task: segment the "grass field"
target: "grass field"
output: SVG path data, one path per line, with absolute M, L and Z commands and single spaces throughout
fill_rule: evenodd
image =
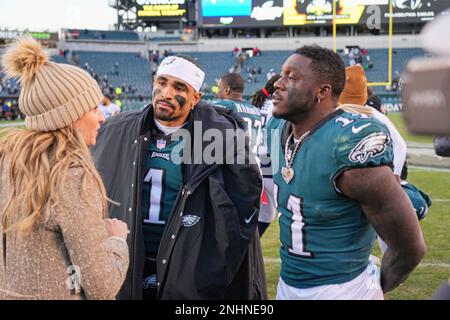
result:
M 5 124 L 20 123 L 25 121 L 21 119 L 17 119 L 19 120 L 0 120 L 0 125 Z
M 388 115 L 389 118 L 393 123 L 394 124 L 401 135 L 407 142 L 422 143 L 432 143 L 433 139 L 433 137 L 425 136 L 419 136 L 410 134 L 405 126 L 402 113 L 392 113 Z

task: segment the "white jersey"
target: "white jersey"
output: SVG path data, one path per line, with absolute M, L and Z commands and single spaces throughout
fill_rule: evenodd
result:
M 276 215 L 276 208 L 275 204 L 273 180 L 272 175 L 266 173 L 271 171 L 270 167 L 263 168 L 264 172 L 264 177 L 263 181 L 264 191 L 266 198 L 267 203 L 261 203 L 260 209 L 259 222 L 270 223 L 275 219 Z M 260 111 L 263 119 L 263 134 L 264 138 L 259 147 L 258 152 L 258 156 L 267 158 L 268 151 L 267 148 L 267 144 L 266 125 L 272 116 L 272 112 L 273 106 L 272 100 L 266 99 Z
M 113 103 L 111 103 L 107 106 L 105 106 L 102 104 L 99 105 L 99 108 L 102 112 L 105 118 L 106 119 L 120 112 L 120 107 L 117 105 Z
M 387 116 L 373 108 L 373 117 L 375 118 L 387 126 L 392 140 L 393 151 L 394 155 L 394 174 L 400 176 L 405 162 L 406 161 L 407 147 L 406 143 L 394 125 Z

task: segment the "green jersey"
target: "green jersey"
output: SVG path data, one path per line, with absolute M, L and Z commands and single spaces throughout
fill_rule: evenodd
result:
M 281 277 L 288 285 L 298 288 L 307 288 L 324 285 L 345 283 L 357 277 L 367 266 L 376 235 L 364 214 L 359 203 L 342 195 L 336 185 L 336 180 L 343 171 L 351 169 L 387 165 L 392 166 L 393 154 L 389 133 L 384 125 L 371 117 L 336 111 L 318 124 L 301 143 L 292 163 L 294 174 L 292 180 L 288 182 L 287 175 L 282 176 L 282 167 L 286 166 L 284 146 L 291 131 L 291 124 L 284 120 L 272 118 L 267 125 L 272 164 L 274 169 L 274 195 L 279 213 L 280 235 Z M 289 142 L 289 150 L 293 150 L 295 142 Z M 275 170 L 277 162 L 280 167 Z
M 238 101 L 222 99 L 218 99 L 211 102 L 214 105 L 222 107 L 234 111 L 240 115 L 244 120 L 247 124 L 247 131 L 249 135 L 251 143 L 250 145 L 253 152 L 257 155 L 258 148 L 262 140 L 262 132 L 263 118 L 261 114 L 260 109 L 244 101 Z
M 149 144 L 148 153 L 146 159 L 145 170 L 146 174 L 144 178 L 142 202 L 143 229 L 146 257 L 156 257 L 158 250 L 160 241 L 165 227 L 165 224 L 169 217 L 179 191 L 182 186 L 182 174 L 181 167 L 172 160 L 174 148 L 182 148 L 178 145 L 183 141 L 171 141 L 170 135 L 165 136 L 162 132 L 161 135 L 152 137 Z

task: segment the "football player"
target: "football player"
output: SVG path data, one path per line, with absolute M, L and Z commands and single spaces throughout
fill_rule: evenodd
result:
M 425 254 L 425 243 L 411 203 L 394 176 L 391 169 L 393 160 L 391 140 L 387 129 L 384 125 L 368 116 L 351 114 L 336 109 L 339 97 L 345 85 L 345 66 L 339 55 L 330 50 L 315 46 L 304 46 L 291 55 L 282 66 L 281 78 L 275 84 L 276 90 L 273 95 L 273 116 L 268 125 L 269 150 L 271 154 L 276 197 L 280 214 L 281 272 L 277 290 L 277 299 L 383 299 L 383 294 L 395 288 L 407 278 Z M 369 260 L 377 232 L 389 246 L 383 258 L 380 272 Z
M 244 80 L 238 73 L 230 73 L 222 76 L 220 79 L 218 85 L 217 99 L 211 102 L 213 104 L 234 111 L 242 117 L 247 124 L 247 131 L 250 137 L 251 145 L 251 149 L 254 153 L 256 155 L 259 146 L 262 140 L 262 131 L 263 119 L 261 115 L 260 109 L 257 108 L 244 100 L 243 96 L 244 90 Z
M 235 151 L 230 162 L 228 158 L 204 159 L 204 152 L 210 145 L 206 143 L 207 135 L 212 132 L 218 132 L 221 138 L 226 137 L 226 131 L 244 132 L 245 122 L 233 113 L 222 108 L 215 108 L 201 100 L 201 88 L 205 74 L 196 61 L 189 57 L 181 56 L 169 56 L 162 61 L 156 73 L 153 86 L 152 103 L 142 110 L 122 113 L 106 122 L 99 134 L 98 147 L 93 151 L 99 169 L 102 174 L 109 197 L 121 205 L 110 207 L 110 215 L 127 221 L 130 231 L 129 241 L 130 255 L 130 265 L 127 279 L 119 295 L 120 299 L 253 299 L 266 299 L 262 254 L 257 231 L 257 221 L 262 184 L 259 168 L 254 162 L 249 164 L 249 145 L 244 133 L 245 146 L 236 149 L 237 139 L 228 140 L 222 149 Z M 241 165 L 235 158 L 242 156 L 244 161 Z

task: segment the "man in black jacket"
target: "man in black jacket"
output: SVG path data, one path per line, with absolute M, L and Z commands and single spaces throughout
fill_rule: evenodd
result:
M 112 218 L 118 218 L 128 223 L 129 228 L 130 266 L 127 278 L 118 299 L 266 299 L 266 292 L 263 262 L 258 233 L 256 229 L 262 185 L 260 172 L 249 149 L 248 140 L 243 132 L 245 124 L 241 118 L 232 112 L 215 108 L 208 104 L 200 101 L 201 95 L 200 90 L 205 74 L 193 59 L 188 57 L 172 56 L 163 60 L 155 76 L 152 104 L 140 111 L 124 113 L 112 118 L 102 127 L 93 154 L 98 168 L 102 175 L 110 198 L 120 205 L 110 205 L 109 211 Z

